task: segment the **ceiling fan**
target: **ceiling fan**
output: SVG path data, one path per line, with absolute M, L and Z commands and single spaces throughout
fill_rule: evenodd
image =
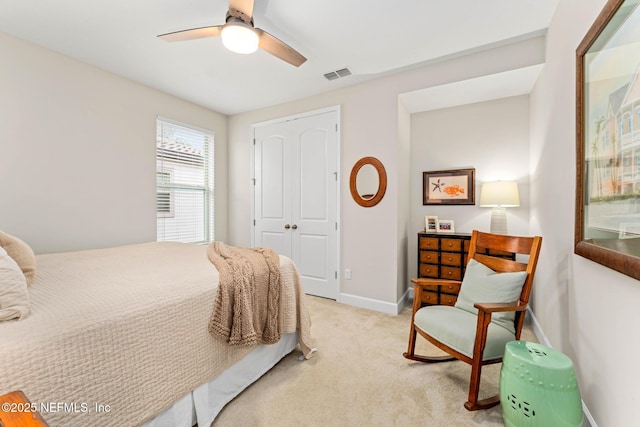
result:
M 156 37 L 166 41 L 183 41 L 221 35 L 224 46 L 237 53 L 253 53 L 258 47 L 279 58 L 297 67 L 305 62 L 306 58 L 288 45 L 262 29 L 254 27 L 253 15 L 254 0 L 229 0 L 229 9 L 226 15 L 226 23 L 222 25 L 196 28 L 161 34 Z

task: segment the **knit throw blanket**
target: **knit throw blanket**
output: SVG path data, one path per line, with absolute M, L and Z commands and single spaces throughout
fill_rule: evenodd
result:
M 281 335 L 279 314 L 280 300 L 280 266 L 278 254 L 267 248 L 249 248 L 230 246 L 220 242 L 214 242 L 209 245 L 207 252 L 208 258 L 215 266 L 219 273 L 219 282 L 213 310 L 208 327 L 210 334 L 220 338 L 232 345 L 240 345 L 271 344 L 279 341 Z

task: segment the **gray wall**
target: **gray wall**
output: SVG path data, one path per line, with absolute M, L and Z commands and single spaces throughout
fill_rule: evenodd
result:
M 474 229 L 489 232 L 491 209 L 478 206 L 482 182 L 501 180 L 518 182 L 521 203 L 520 207 L 507 209 L 508 232 L 512 234 L 529 235 L 529 95 L 524 95 L 457 107 L 411 114 L 411 218 L 408 266 L 409 276 L 414 277 L 417 272 L 417 242 L 416 233 L 424 229 L 425 215 L 434 215 L 442 219 L 453 219 L 456 231 L 469 233 Z M 444 206 L 422 205 L 422 171 L 459 169 L 460 168 L 476 168 L 475 205 L 452 205 Z
M 2 122 L 0 137 L 0 229 L 20 237 L 32 245 L 37 253 L 66 251 L 156 240 L 155 184 L 155 144 L 157 115 L 214 131 L 216 164 L 216 237 L 226 239 L 226 218 L 226 116 L 216 113 L 53 52 L 0 33 L 0 115 Z

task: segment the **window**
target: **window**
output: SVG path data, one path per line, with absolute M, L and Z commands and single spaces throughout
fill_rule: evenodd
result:
M 629 179 L 629 175 L 631 174 L 631 157 L 630 153 L 625 153 L 623 159 L 623 167 L 624 179 Z
M 174 198 L 172 195 L 173 193 L 171 189 L 167 188 L 171 181 L 171 175 L 170 171 L 157 171 L 157 200 L 156 205 L 158 218 L 163 217 L 173 217 L 173 203 Z
M 632 124 L 631 115 L 629 114 L 625 114 L 624 118 L 623 116 L 624 128 L 624 134 L 630 133 L 632 130 Z
M 176 241 L 192 243 L 205 243 L 214 240 L 214 140 L 212 132 L 190 127 L 159 118 L 157 121 L 156 168 L 156 185 L 157 241 Z

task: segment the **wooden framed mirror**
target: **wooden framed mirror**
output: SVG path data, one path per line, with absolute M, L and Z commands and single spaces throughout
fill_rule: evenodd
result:
M 638 114 L 636 85 L 640 75 L 637 70 L 640 62 L 640 54 L 636 46 L 640 40 L 633 26 L 640 18 L 639 0 L 609 0 L 576 51 L 576 133 L 577 175 L 576 180 L 575 253 L 640 281 L 640 175 L 637 171 L 640 159 L 640 155 L 636 152 L 638 143 L 637 120 Z
M 376 157 L 364 157 L 357 161 L 351 170 L 350 181 L 350 188 L 351 194 L 355 202 L 361 206 L 366 207 L 371 207 L 377 205 L 382 199 L 386 191 L 387 183 L 387 178 L 386 171 L 382 163 Z

